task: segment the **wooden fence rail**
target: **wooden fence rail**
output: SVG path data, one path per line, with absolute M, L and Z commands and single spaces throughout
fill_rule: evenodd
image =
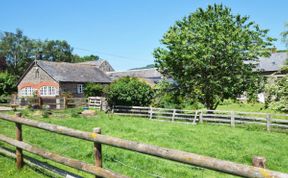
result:
M 147 144 L 140 143 L 100 134 L 100 130 L 94 130 L 94 132 L 86 132 L 52 124 L 37 121 L 14 116 L 12 116 L 0 113 L 0 118 L 4 120 L 37 128 L 60 134 L 94 142 L 95 146 L 94 152 L 99 154 L 95 155 L 96 159 L 96 166 L 89 166 L 88 164 L 52 153 L 48 151 L 37 148 L 21 141 L 11 139 L 5 136 L 0 134 L 0 141 L 2 141 L 15 146 L 20 149 L 22 149 L 66 165 L 85 171 L 89 172 L 98 176 L 109 177 L 121 177 L 121 176 L 100 167 L 103 163 L 99 161 L 101 158 L 101 151 L 100 144 L 110 145 L 111 146 L 133 151 L 162 158 L 165 159 L 209 169 L 234 175 L 249 177 L 266 177 L 283 178 L 288 176 L 288 174 L 255 167 L 232 162 L 230 161 L 226 161 L 200 155 L 177 150 L 164 148 Z
M 275 127 L 287 129 L 288 127 L 288 114 L 274 114 L 268 113 L 246 112 L 227 111 L 213 110 L 184 110 L 176 109 L 156 108 L 150 107 L 128 106 L 113 106 L 113 113 L 119 115 L 132 116 L 136 116 L 145 117 L 151 119 L 159 119 L 169 121 L 175 121 L 189 123 L 193 123 L 193 124 L 206 122 L 211 123 L 215 123 L 230 124 L 232 128 L 239 124 L 251 124 L 266 125 L 267 130 L 270 131 L 271 127 Z

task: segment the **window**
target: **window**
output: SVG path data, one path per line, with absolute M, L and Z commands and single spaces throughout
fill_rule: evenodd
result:
M 40 96 L 54 96 L 58 95 L 58 93 L 55 87 L 51 86 L 44 86 L 40 88 Z
M 26 88 L 22 88 L 21 91 L 21 96 L 33 96 L 34 90 L 32 87 L 24 87 Z
M 77 93 L 79 94 L 83 93 L 83 88 L 84 90 L 83 84 L 78 84 L 77 87 Z

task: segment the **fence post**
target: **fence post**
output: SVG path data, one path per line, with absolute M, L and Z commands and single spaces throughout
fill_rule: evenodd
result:
M 197 117 L 198 113 L 198 109 L 197 111 L 196 109 L 195 114 L 193 121 L 193 124 L 196 124 Z
M 231 127 L 235 127 L 235 114 L 233 110 L 231 113 Z
M 150 114 L 149 119 L 152 119 L 153 117 L 153 109 L 150 105 Z
M 173 109 L 172 121 L 176 120 L 175 119 L 176 111 L 176 109 Z
M 98 143 L 94 142 L 94 150 L 93 148 L 95 161 L 95 166 L 98 167 L 102 168 L 102 148 L 101 143 Z M 100 134 L 101 134 L 101 128 L 94 128 L 93 131 L 93 133 Z M 101 178 L 103 177 L 97 176 L 94 177 L 97 178 Z
M 270 131 L 271 121 L 271 114 L 267 114 L 266 117 L 266 122 L 267 120 L 266 125 L 267 131 Z
M 201 123 L 203 123 L 203 111 L 201 111 L 199 116 L 200 122 Z
M 39 95 L 38 100 L 38 104 L 41 109 L 42 109 L 43 103 L 43 101 L 41 97 Z
M 21 148 L 16 147 L 16 165 L 17 169 L 21 169 L 22 168 L 24 164 L 23 159 L 23 152 Z M 21 141 L 23 140 L 22 135 L 22 125 L 19 123 L 15 123 L 16 127 L 16 139 L 17 141 Z M 21 117 L 21 113 L 19 113 L 15 114 L 19 117 Z
M 63 97 L 64 109 L 68 108 L 67 107 L 67 101 L 66 97 Z
M 60 100 L 60 98 L 56 98 L 56 109 L 61 109 Z

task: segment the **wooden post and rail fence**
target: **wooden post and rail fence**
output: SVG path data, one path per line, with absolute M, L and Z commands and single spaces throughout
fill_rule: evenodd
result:
M 102 168 L 102 151 L 101 145 L 103 144 L 136 152 L 154 156 L 168 160 L 209 169 L 234 175 L 246 177 L 255 177 L 259 178 L 266 177 L 281 178 L 288 177 L 288 174 L 252 166 L 231 162 L 210 157 L 182 151 L 160 147 L 156 146 L 127 140 L 101 134 L 101 128 L 93 129 L 93 132 L 87 132 L 56 125 L 37 121 L 17 116 L 13 116 L 0 113 L 0 119 L 11 122 L 16 123 L 16 140 L 0 134 L 0 141 L 16 147 L 17 163 L 17 167 L 20 168 L 23 166 L 23 154 L 22 150 L 24 150 L 42 157 L 70 167 L 90 173 L 98 177 L 127 177 Z M 28 126 L 75 138 L 93 142 L 94 144 L 94 149 L 95 165 L 88 164 L 77 160 L 65 157 L 23 142 L 22 137 L 22 125 Z
M 178 109 L 156 108 L 151 107 L 129 106 L 113 106 L 113 113 L 118 115 L 138 117 L 142 117 L 150 119 L 185 123 L 189 123 L 193 124 L 206 122 L 207 123 L 211 123 L 228 124 L 232 127 L 234 127 L 238 124 L 256 124 L 266 126 L 267 131 L 270 131 L 272 127 L 282 128 L 284 129 L 288 129 L 288 114 L 274 114 L 270 113 L 250 112 L 223 111 L 221 110 L 186 110 Z

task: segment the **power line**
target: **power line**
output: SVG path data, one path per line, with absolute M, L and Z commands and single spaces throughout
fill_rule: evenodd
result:
M 129 61 L 138 59 L 139 60 L 147 60 L 145 59 L 137 58 L 124 56 L 110 53 L 103 52 L 92 50 L 90 50 L 82 48 L 74 47 L 74 49 L 76 49 L 89 52 L 99 54 L 101 54 L 114 57 L 124 59 L 130 60 Z

